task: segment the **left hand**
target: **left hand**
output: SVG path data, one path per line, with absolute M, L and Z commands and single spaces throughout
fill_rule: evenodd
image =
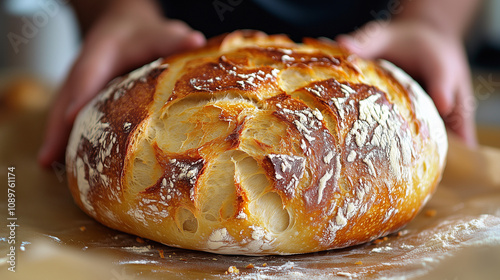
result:
M 443 34 L 434 29 L 430 25 L 414 20 L 395 20 L 391 21 L 374 21 L 367 24 L 350 35 L 340 35 L 335 39 L 341 46 L 362 57 L 371 59 L 380 58 L 389 60 L 403 69 L 416 79 L 422 82 L 424 87 L 433 100 L 447 127 L 463 139 L 468 146 L 473 147 L 477 146 L 474 116 L 475 116 L 475 102 L 473 94 L 469 67 L 464 47 L 460 39 L 455 36 Z

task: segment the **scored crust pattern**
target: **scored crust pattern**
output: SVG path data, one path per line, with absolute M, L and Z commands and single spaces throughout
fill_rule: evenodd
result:
M 67 149 L 68 181 L 75 200 L 85 212 L 107 226 L 177 247 L 229 254 L 295 254 L 343 247 L 369 241 L 399 229 L 414 217 L 433 191 L 441 176 L 446 152 L 446 134 L 435 108 L 423 91 L 405 74 L 390 64 L 365 61 L 340 49 L 331 43 L 306 38 L 303 44 L 295 44 L 283 35 L 269 36 L 259 32 L 242 31 L 212 39 L 205 48 L 158 60 L 114 81 L 79 114 Z

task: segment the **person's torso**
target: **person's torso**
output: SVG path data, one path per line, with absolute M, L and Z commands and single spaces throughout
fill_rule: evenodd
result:
M 213 0 L 184 0 L 182 1 L 160 1 L 166 16 L 170 18 L 180 19 L 188 23 L 191 27 L 204 33 L 206 37 L 210 37 L 239 29 L 251 29 L 260 30 L 270 34 L 285 33 L 296 41 L 300 41 L 303 37 L 328 37 L 332 38 L 338 34 L 350 32 L 360 27 L 366 22 L 376 19 L 380 12 L 388 9 L 388 0 L 352 0 L 348 1 L 330 0 Z

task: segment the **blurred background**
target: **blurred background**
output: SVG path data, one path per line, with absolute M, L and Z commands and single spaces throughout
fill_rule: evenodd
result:
M 50 101 L 69 69 L 78 52 L 81 41 L 81 32 L 75 14 L 67 0 L 0 0 L 0 121 L 7 109 L 17 106 L 27 106 L 32 109 L 45 108 Z M 500 129 L 500 0 L 485 0 L 467 39 L 466 43 L 473 72 L 472 76 L 477 104 L 477 120 L 483 133 L 488 133 L 492 127 Z

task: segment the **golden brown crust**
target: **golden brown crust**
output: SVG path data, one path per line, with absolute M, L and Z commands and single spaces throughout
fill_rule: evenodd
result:
M 399 229 L 414 217 L 436 187 L 442 172 L 446 149 L 444 127 L 434 107 L 429 108 L 428 97 L 403 73 L 389 65 L 363 60 L 340 49 L 336 45 L 308 38 L 301 44 L 295 44 L 283 35 L 269 36 L 261 32 L 241 31 L 210 39 L 206 47 L 157 61 L 115 81 L 78 116 L 67 151 L 69 185 L 76 202 L 87 213 L 105 225 L 173 246 L 229 254 L 296 254 L 344 247 L 369 241 Z

